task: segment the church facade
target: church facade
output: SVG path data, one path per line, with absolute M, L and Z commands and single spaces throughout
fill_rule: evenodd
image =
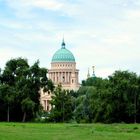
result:
M 79 71 L 80 70 L 76 69 L 76 63 L 75 58 L 71 51 L 69 51 L 66 47 L 66 45 L 63 39 L 61 46 L 61 48 L 55 52 L 52 58 L 51 65 L 51 67 L 48 72 L 48 78 L 51 79 L 55 86 L 58 86 L 56 85 L 61 84 L 63 89 L 70 90 L 74 90 L 74 91 L 78 90 L 80 86 L 79 81 Z M 49 104 L 49 100 L 51 100 L 51 93 L 43 93 L 43 91 L 41 91 L 41 99 L 40 97 L 41 103 L 45 111 L 49 111 L 51 109 L 51 105 Z

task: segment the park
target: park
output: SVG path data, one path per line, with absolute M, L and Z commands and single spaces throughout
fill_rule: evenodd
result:
M 47 124 L 45 123 L 0 123 L 0 139 L 3 140 L 51 140 L 139 140 L 140 138 L 140 125 L 138 124 L 90 124 L 64 124 L 60 123 L 56 124 L 50 123 Z
M 0 140 L 140 140 L 140 46 L 140 0 L 49 0 L 0 0 Z

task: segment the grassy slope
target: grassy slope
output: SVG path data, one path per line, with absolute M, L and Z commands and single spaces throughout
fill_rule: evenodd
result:
M 110 125 L 100 124 L 36 124 L 30 123 L 26 124 L 20 123 L 0 123 L 0 140 L 140 140 L 140 125 L 136 124 L 114 124 Z

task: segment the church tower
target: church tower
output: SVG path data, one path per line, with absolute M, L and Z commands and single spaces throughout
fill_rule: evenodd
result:
M 90 74 L 89 69 L 88 67 L 87 79 L 90 78 Z

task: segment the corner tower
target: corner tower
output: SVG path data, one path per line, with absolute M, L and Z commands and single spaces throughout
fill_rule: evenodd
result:
M 76 69 L 76 64 L 74 56 L 66 47 L 66 45 L 64 41 L 64 38 L 61 45 L 61 48 L 55 52 L 52 58 L 51 64 L 51 68 L 48 73 L 49 75 L 49 80 L 50 78 L 55 85 L 61 84 L 63 89 L 74 90 L 78 90 L 80 85 L 79 84 L 79 71 L 80 70 Z

